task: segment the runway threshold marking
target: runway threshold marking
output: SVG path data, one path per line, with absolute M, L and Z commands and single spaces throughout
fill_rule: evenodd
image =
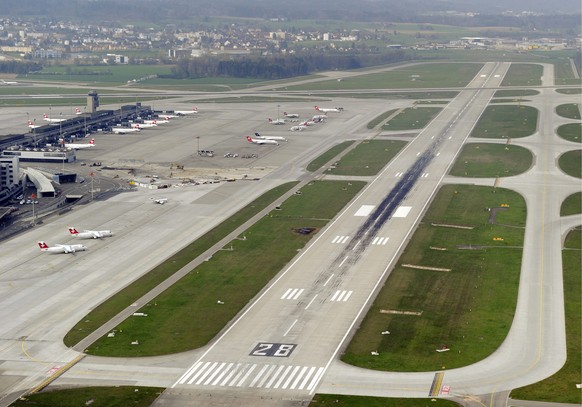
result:
M 434 377 L 433 380 L 429 393 L 428 397 L 435 397 L 439 395 L 439 393 L 444 377 L 445 372 L 437 372 Z
M 341 302 L 346 302 L 349 298 L 353 292 L 354 291 L 338 290 L 334 293 L 334 294 L 330 300 L 330 301 Z
M 332 241 L 331 243 L 334 244 L 341 244 L 345 243 L 349 240 L 349 236 L 343 236 L 339 235 L 341 236 L 336 236 Z
M 280 298 L 280 299 L 287 300 L 295 300 L 303 293 L 304 289 L 293 288 L 289 288 Z

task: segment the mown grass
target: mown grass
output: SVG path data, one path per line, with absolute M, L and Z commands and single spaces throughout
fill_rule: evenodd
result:
M 570 176 L 578 178 L 582 178 L 582 150 L 573 150 L 565 153 L 560 156 L 558 162 L 560 169 Z
M 557 373 L 546 379 L 531 385 L 516 389 L 511 392 L 511 397 L 515 399 L 532 400 L 559 403 L 569 403 L 577 405 L 582 405 L 582 390 L 575 387 L 581 382 L 582 338 L 581 326 L 582 314 L 582 282 L 580 268 L 582 261 L 582 228 L 578 227 L 567 235 L 562 253 L 563 267 L 564 304 L 565 308 L 567 359 L 566 363 Z
M 433 119 L 439 114 L 442 109 L 441 107 L 414 107 L 402 110 L 399 114 L 394 117 L 388 122 L 382 126 L 382 130 L 396 131 L 405 130 L 422 129 Z
M 65 346 L 73 346 L 138 299 L 177 271 L 182 267 L 208 249 L 250 218 L 263 209 L 294 186 L 297 182 L 291 182 L 272 189 L 261 196 L 195 241 L 157 266 L 140 278 L 102 303 L 79 321 L 67 334 L 64 339 Z
M 364 92 L 342 92 L 341 96 L 344 98 L 351 98 L 366 99 L 370 98 L 379 99 L 415 99 L 419 100 L 424 99 L 451 99 L 457 96 L 459 92 L 451 91 L 418 92 Z M 337 98 L 337 94 L 318 93 L 317 97 Z M 301 96 L 310 96 L 305 94 L 301 94 Z
M 313 172 L 319 169 L 333 158 L 339 154 L 350 146 L 355 142 L 353 141 L 345 141 L 331 148 L 325 152 L 309 163 L 306 167 L 307 171 Z
M 82 98 L 74 98 L 9 98 L 0 100 L 0 106 L 30 107 L 33 106 L 59 106 L 63 107 L 78 106 L 85 106 L 86 102 L 86 97 Z M 130 104 L 135 105 L 136 101 L 136 97 L 104 97 L 100 96 L 99 99 L 101 105 L 120 104 Z M 170 99 L 171 97 L 166 98 L 157 96 L 150 96 L 146 95 L 139 95 L 138 102 L 153 101 L 164 99 Z
M 469 177 L 504 177 L 517 175 L 525 172 L 533 165 L 533 155 L 530 150 L 520 146 L 485 143 L 469 143 L 464 145 L 456 160 L 450 170 L 449 174 L 454 176 Z
M 541 78 L 543 74 L 543 66 L 538 64 L 533 64 L 513 63 L 509 68 L 500 86 L 538 86 L 542 84 Z
M 471 81 L 482 67 L 481 63 L 426 63 L 379 73 L 374 73 L 343 79 L 340 83 L 336 80 L 321 81 L 321 82 L 289 86 L 288 90 L 343 90 L 368 89 L 425 88 L 464 87 Z
M 86 351 L 91 354 L 106 356 L 147 356 L 176 353 L 204 346 L 247 304 L 297 253 L 317 232 L 308 235 L 297 233 L 296 229 L 308 227 L 319 230 L 341 210 L 365 184 L 364 182 L 330 181 L 319 181 L 310 184 L 301 189 L 302 194 L 292 196 L 281 205 L 281 209 L 272 212 L 244 232 L 245 240 L 236 239 L 222 251 L 218 252 L 140 310 L 148 317 L 131 317 L 120 324 L 115 330 L 115 337 L 102 337 Z M 139 341 L 139 345 L 131 345 L 131 341 Z
M 407 399 L 397 398 L 385 398 L 365 396 L 352 396 L 344 395 L 322 394 L 316 394 L 309 405 L 309 407 L 329 406 L 332 407 L 428 407 L 452 407 L 460 405 L 450 400 L 440 399 L 419 399 L 411 398 Z
M 360 176 L 370 176 L 378 174 L 386 164 L 398 154 L 407 143 L 399 140 L 368 140 L 360 143 L 345 155 L 333 166 L 328 169 L 326 174 Z
M 163 392 L 164 388 L 150 387 L 126 386 L 116 386 L 114 387 L 90 387 L 66 389 L 55 391 L 48 391 L 26 396 L 13 403 L 12 406 L 21 407 L 76 407 L 83 406 L 106 407 L 149 407 L 159 395 Z
M 510 90 L 499 90 L 495 92 L 494 96 L 495 98 L 508 97 L 513 97 L 518 98 L 526 96 L 531 96 L 538 95 L 539 91 L 531 89 L 512 89 Z
M 124 84 L 135 79 L 137 80 L 155 75 L 168 75 L 172 73 L 172 65 L 105 65 L 83 66 L 63 66 L 52 65 L 44 67 L 42 71 L 28 74 L 26 79 L 37 81 L 41 80 L 48 81 L 80 82 L 85 83 L 97 83 Z
M 577 192 L 567 197 L 562 203 L 560 211 L 560 216 L 568 216 L 582 213 L 582 192 Z
M 562 138 L 566 140 L 579 143 L 582 142 L 582 123 L 569 123 L 560 126 L 557 130 L 557 134 Z
M 470 135 L 470 137 L 489 138 L 518 138 L 530 136 L 536 131 L 537 125 L 538 109 L 528 106 L 501 105 L 503 106 L 488 106 L 483 113 Z
M 580 120 L 581 118 L 580 113 L 580 109 L 578 104 L 563 104 L 556 107 L 556 112 L 558 115 L 566 118 Z
M 384 121 L 393 114 L 399 110 L 397 109 L 391 109 L 378 116 L 372 120 L 367 124 L 367 128 L 369 129 L 373 129 L 374 128 Z
M 342 361 L 366 368 L 390 371 L 431 371 L 465 366 L 484 359 L 497 349 L 505 338 L 512 322 L 517 299 L 526 211 L 525 200 L 518 194 L 507 189 L 461 185 L 448 185 L 441 188 L 415 233 L 342 357 Z M 403 264 L 448 268 L 448 272 L 406 268 Z M 418 312 L 422 315 L 385 314 L 383 310 Z M 474 227 L 470 229 L 438 226 L 443 224 Z M 451 351 L 436 352 L 446 345 Z M 377 351 L 379 355 L 371 355 L 371 351 Z M 381 335 L 386 329 L 390 335 Z
M 578 88 L 572 88 L 556 89 L 557 92 L 563 94 L 569 95 L 580 94 L 582 93 L 582 88 L 576 87 Z

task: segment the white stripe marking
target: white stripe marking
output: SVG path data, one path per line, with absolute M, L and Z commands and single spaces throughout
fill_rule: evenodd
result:
M 288 373 L 293 367 L 291 365 L 287 367 L 277 382 L 274 387 L 275 389 L 279 388 L 279 387 Z
M 253 371 L 256 367 L 258 365 L 254 364 L 251 367 L 244 376 L 239 382 L 237 385 L 237 387 L 241 387 L 242 385 Z
M 335 274 L 331 274 L 330 276 L 324 284 L 323 286 L 325 287 L 333 277 L 334 275 Z
M 277 378 L 277 377 L 283 369 L 286 366 L 282 365 L 276 370 L 276 371 L 266 385 L 266 388 L 270 388 Z
M 276 365 L 272 365 L 269 370 L 265 375 L 263 379 L 261 380 L 257 386 L 257 387 L 262 388 L 265 383 L 270 376 L 272 372 L 276 367 Z
M 375 237 L 372 243 L 372 245 L 374 245 L 378 242 L 379 238 L 380 237 Z
M 339 240 L 340 236 L 336 236 L 332 241 L 331 243 L 333 244 L 337 242 Z
M 317 297 L 318 296 L 317 293 L 305 308 L 307 310 L 309 307 Z
M 285 299 L 292 290 L 290 287 L 281 297 L 280 299 Z
M 198 385 L 203 382 L 206 378 L 214 369 L 218 364 L 218 362 L 215 362 L 211 364 L 211 365 L 206 371 L 203 375 L 202 374 L 198 380 L 197 380 L 195 384 Z
M 345 262 L 348 258 L 348 256 L 346 256 L 342 261 L 338 267 L 342 267 Z
M 204 385 L 207 385 L 211 383 L 214 379 L 221 371 L 226 365 L 226 363 L 221 363 L 220 366 L 218 366 L 217 370 L 216 368 L 210 377 L 204 382 Z
M 193 383 L 197 378 L 199 375 L 203 373 L 206 368 L 210 365 L 210 362 L 205 362 L 204 364 L 198 371 L 188 382 L 189 385 Z
M 297 293 L 293 298 L 293 300 L 299 299 L 297 298 L 303 293 L 304 289 L 300 289 Z
M 178 382 L 179 384 L 183 384 L 191 375 L 202 363 L 203 362 L 197 362 L 180 378 Z
M 297 376 L 295 380 L 291 386 L 290 389 L 295 389 L 300 380 L 305 372 L 309 367 L 308 366 L 304 366 Z
M 307 386 L 307 390 L 309 390 L 313 389 L 313 388 L 319 379 L 319 377 L 323 374 L 324 368 L 319 368 L 316 374 L 313 378 L 308 387 Z
M 311 368 L 304 379 L 299 387 L 299 390 L 302 390 L 305 386 L 311 376 L 316 368 L 317 367 L 311 367 Z
M 288 378 L 285 382 L 282 387 L 283 389 L 287 389 L 287 388 L 297 372 L 300 368 L 300 366 L 296 366 L 291 373 Z
M 229 371 L 225 378 L 220 384 L 220 386 L 225 386 L 226 384 L 231 378 L 240 366 L 240 364 L 237 364 L 233 369 Z
M 233 379 L 232 379 L 228 385 L 230 387 L 235 386 L 235 385 L 243 374 L 244 374 L 245 370 L 240 363 L 238 366 L 237 364 L 236 374 Z M 241 367 L 240 369 L 238 368 Z
M 288 329 L 285 333 L 284 336 L 288 336 L 287 335 L 298 321 L 297 318 L 293 323 Z
M 348 300 L 353 292 L 354 291 L 348 291 L 347 294 L 343 300 L 345 303 Z
M 259 381 L 263 374 L 269 367 L 271 365 L 265 365 L 258 373 L 250 384 L 249 387 L 255 387 L 256 383 Z
M 335 299 L 338 295 L 340 292 L 341 291 L 336 291 L 334 295 L 332 296 L 331 301 L 335 301 Z
M 231 369 L 234 364 L 235 363 L 229 363 L 226 367 L 220 374 L 211 384 L 213 386 L 217 385 L 227 372 Z

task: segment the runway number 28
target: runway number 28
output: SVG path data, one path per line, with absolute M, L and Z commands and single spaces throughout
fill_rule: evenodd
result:
M 267 343 L 266 343 L 258 343 L 249 355 L 254 356 L 280 357 L 289 357 L 295 348 L 296 344 Z

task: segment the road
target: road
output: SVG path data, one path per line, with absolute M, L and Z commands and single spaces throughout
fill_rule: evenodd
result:
M 493 180 L 454 179 L 444 175 L 510 65 L 490 63 L 380 174 L 372 179 L 367 188 L 294 259 L 228 329 L 207 348 L 175 356 L 126 360 L 86 357 L 55 382 L 54 386 L 87 383 L 150 385 L 170 387 L 154 405 L 216 405 L 293 406 L 306 405 L 315 392 L 400 397 L 427 397 L 436 372 L 416 373 L 375 372 L 348 366 L 338 360 L 339 353 L 422 216 L 438 186 L 446 182 L 466 182 L 493 185 Z M 80 354 L 64 347 L 60 339 L 73 324 L 112 291 L 147 271 L 155 260 L 166 257 L 260 193 L 281 182 L 302 177 L 302 167 L 335 139 L 369 137 L 360 129 L 386 107 L 367 102 L 329 119 L 325 126 L 293 138 L 291 142 L 262 155 L 256 164 L 271 168 L 260 181 L 243 187 L 236 183 L 206 185 L 193 190 L 170 191 L 170 206 L 151 205 L 152 191 L 125 193 L 104 202 L 95 203 L 7 242 L 0 247 L 2 293 L 0 351 L 3 395 L 12 394 L 34 386 L 50 375 L 50 369 L 73 360 Z M 550 65 L 544 65 L 544 86 L 541 95 L 531 97 L 531 104 L 540 109 L 539 131 L 533 136 L 512 142 L 530 148 L 536 156 L 535 166 L 525 174 L 501 180 L 501 186 L 518 190 L 527 200 L 528 214 L 520 289 L 515 321 L 503 346 L 487 359 L 471 366 L 445 372 L 443 383 L 451 386 L 451 396 L 485 401 L 494 404 L 490 395 L 540 380 L 558 369 L 565 359 L 564 321 L 561 275 L 560 238 L 579 218 L 559 223 L 559 205 L 567 195 L 580 190 L 579 181 L 564 175 L 554 165 L 558 153 L 580 147 L 559 139 L 553 132 L 561 120 L 552 111 L 558 101 L 573 101 L 575 97 L 557 94 L 548 84 L 554 83 Z M 206 121 L 189 123 L 217 152 L 239 147 L 234 136 L 243 127 L 276 132 L 245 107 L 215 108 Z M 40 256 L 29 241 L 50 240 L 68 224 L 89 222 L 104 228 L 123 231 L 109 241 L 89 243 L 91 251 L 70 256 Z M 168 142 L 168 149 L 157 149 L 155 137 L 138 138 L 112 137 L 104 143 L 119 146 L 114 151 L 100 153 L 106 161 L 178 161 L 195 163 L 199 160 Z M 163 135 L 170 140 L 179 140 L 182 146 L 193 143 L 192 135 L 181 128 Z M 108 264 L 110 258 L 120 258 L 119 264 Z M 374 223 L 365 221 L 373 217 L 379 220 Z

